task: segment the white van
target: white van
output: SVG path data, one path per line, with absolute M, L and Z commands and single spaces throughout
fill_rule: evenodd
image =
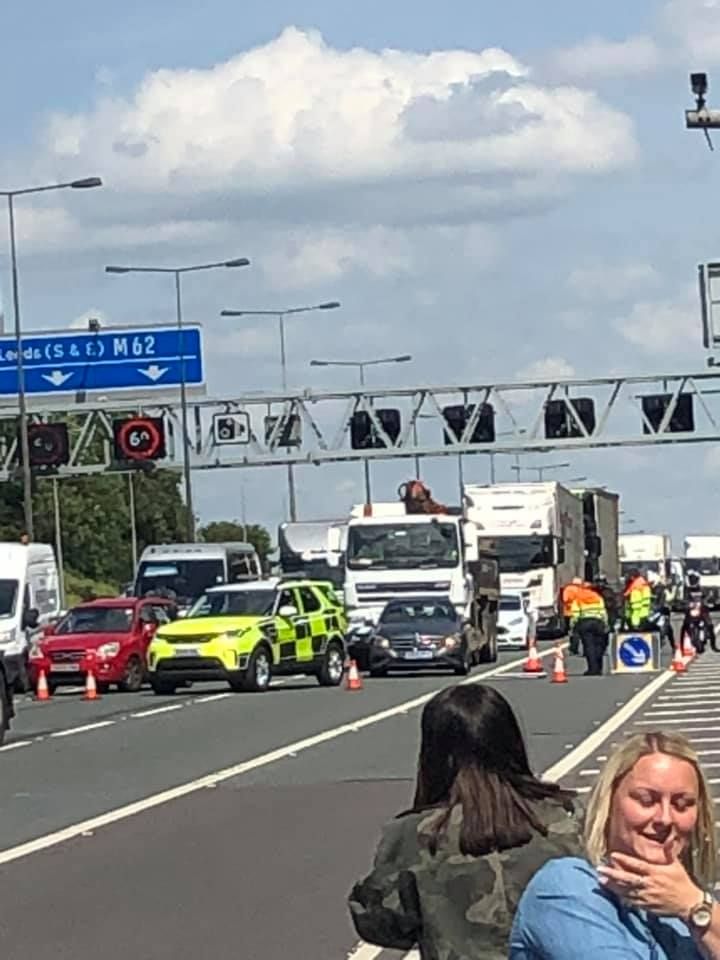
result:
M 58 617 L 61 611 L 58 569 L 53 549 L 49 544 L 27 544 L 0 542 L 0 648 L 11 678 L 18 689 L 27 689 L 27 663 L 30 636 L 36 629 L 49 623 Z

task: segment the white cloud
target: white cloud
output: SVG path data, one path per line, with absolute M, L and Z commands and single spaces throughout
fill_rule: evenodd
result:
M 551 63 L 555 70 L 567 77 L 577 79 L 605 79 L 643 74 L 659 68 L 663 60 L 662 52 L 654 40 L 647 36 L 638 36 L 615 42 L 601 37 L 592 37 L 575 46 L 557 51 L 551 58 Z
M 532 363 L 518 372 L 517 377 L 521 380 L 529 380 L 550 381 L 558 379 L 568 379 L 577 375 L 573 366 L 564 358 L 557 356 L 549 356 Z
M 627 342 L 648 354 L 658 355 L 684 353 L 699 353 L 701 349 L 701 334 L 697 293 L 692 287 L 675 299 L 661 300 L 642 300 L 635 303 L 625 315 L 615 318 L 611 324 Z
M 661 25 L 676 44 L 680 44 L 685 58 L 693 58 L 696 62 L 687 65 L 694 69 L 704 69 L 720 61 L 720 2 L 716 0 L 667 0 L 664 6 L 661 19 Z
M 648 264 L 639 263 L 614 264 L 610 263 L 595 263 L 584 265 L 572 270 L 567 279 L 567 287 L 581 299 L 589 301 L 601 300 L 606 301 L 619 301 L 639 292 L 657 286 L 660 280 L 660 275 L 654 267 Z
M 91 169 L 102 174 L 107 187 L 82 207 L 84 215 L 119 229 L 118 243 L 137 222 L 201 228 L 204 220 L 274 224 L 324 222 L 343 229 L 353 225 L 449 224 L 523 215 L 563 199 L 576 176 L 592 176 L 621 169 L 635 161 L 636 147 L 632 123 L 626 115 L 606 105 L 592 91 L 532 83 L 525 67 L 504 50 L 438 51 L 427 54 L 404 51 L 336 50 L 326 44 L 318 33 L 289 28 L 273 41 L 206 69 L 149 72 L 133 95 L 124 99 L 105 92 L 89 112 L 53 115 L 43 136 L 52 173 Z M 333 261 L 338 255 L 325 249 L 317 258 Z

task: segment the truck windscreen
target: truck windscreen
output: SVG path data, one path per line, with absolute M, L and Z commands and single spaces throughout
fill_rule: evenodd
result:
M 456 526 L 450 523 L 433 522 L 420 524 L 391 523 L 383 524 L 351 525 L 348 531 L 347 566 L 351 569 L 414 569 L 456 566 L 460 559 Z
M 717 575 L 720 571 L 720 559 L 716 558 L 686 558 L 685 563 L 685 568 L 687 572 L 694 571 L 698 573 L 702 576 L 706 576 Z
M 497 539 L 497 550 L 499 561 L 500 573 L 520 573 L 530 569 L 550 566 L 554 565 L 553 538 L 549 535 L 544 536 L 523 536 L 501 537 Z

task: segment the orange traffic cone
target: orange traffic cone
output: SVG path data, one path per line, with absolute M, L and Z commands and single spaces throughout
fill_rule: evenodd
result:
M 363 689 L 363 683 L 355 660 L 351 660 L 347 676 L 346 687 L 347 691 L 354 691 Z
M 537 651 L 536 641 L 534 638 L 529 641 L 529 650 L 527 659 L 523 667 L 523 671 L 526 673 L 535 674 L 542 674 L 545 672 Z
M 687 672 L 687 669 L 683 655 L 679 643 L 675 648 L 674 656 L 670 668 L 673 671 L 677 673 L 682 673 Z
M 684 657 L 689 658 L 693 658 L 696 654 L 696 650 L 688 634 L 684 632 L 683 636 L 682 647 L 682 653 Z
M 44 668 L 41 668 L 39 675 L 35 699 L 38 701 L 46 701 L 50 699 L 50 693 Z
M 563 651 L 557 646 L 555 653 L 553 671 L 551 678 L 551 683 L 568 683 L 568 678 L 565 669 Z
M 93 670 L 89 669 L 86 676 L 86 682 L 84 695 L 83 699 L 87 701 L 92 701 L 98 699 L 98 696 L 96 682 Z

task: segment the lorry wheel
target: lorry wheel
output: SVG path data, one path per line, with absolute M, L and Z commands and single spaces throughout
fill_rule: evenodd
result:
M 271 656 L 266 646 L 261 645 L 254 650 L 249 660 L 242 684 L 241 689 L 247 692 L 266 692 L 269 688 L 272 675 L 272 665 Z
M 336 641 L 331 641 L 328 645 L 324 658 L 317 676 L 318 681 L 321 686 L 330 687 L 338 686 L 342 681 L 344 666 L 343 650 L 340 644 Z

